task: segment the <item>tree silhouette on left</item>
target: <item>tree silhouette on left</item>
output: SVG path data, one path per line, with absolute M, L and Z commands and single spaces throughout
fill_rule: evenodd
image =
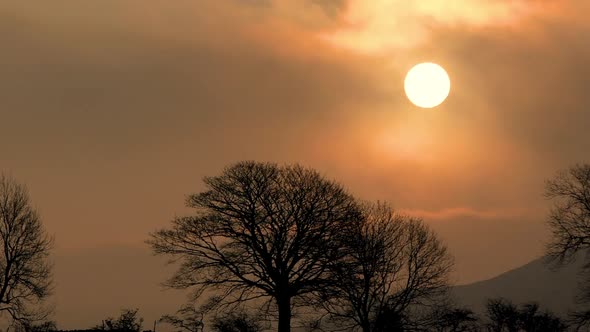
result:
M 154 232 L 148 242 L 155 253 L 168 255 L 181 266 L 167 284 L 174 288 L 195 288 L 197 296 L 202 295 L 205 290 L 219 290 L 219 302 L 228 305 L 265 297 L 278 309 L 278 332 L 290 332 L 292 309 L 296 302 L 316 292 L 330 282 L 327 265 L 340 259 L 344 255 L 338 244 L 342 235 L 349 234 L 360 213 L 354 198 L 339 184 L 325 178 L 315 171 L 301 166 L 280 166 L 271 163 L 241 162 L 227 168 L 218 176 L 204 178 L 206 191 L 188 196 L 187 205 L 195 210 L 195 215 L 173 219 L 171 228 Z
M 7 313 L 15 324 L 28 325 L 46 318 L 49 311 L 42 303 L 50 294 L 52 282 L 49 255 L 53 242 L 51 237 L 47 235 L 37 211 L 32 206 L 26 187 L 18 183 L 11 177 L 4 175 L 0 175 L 0 313 Z

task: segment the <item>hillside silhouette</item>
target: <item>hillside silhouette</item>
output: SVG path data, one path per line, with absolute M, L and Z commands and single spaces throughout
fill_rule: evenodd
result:
M 484 312 L 486 299 L 500 297 L 509 299 L 516 303 L 521 303 L 534 301 L 540 303 L 546 308 L 560 314 L 564 314 L 575 306 L 575 297 L 578 291 L 579 273 L 583 263 L 583 257 L 580 253 L 572 264 L 565 265 L 555 271 L 548 266 L 543 258 L 536 259 L 522 266 L 503 273 L 493 278 L 465 285 L 460 285 L 453 287 L 453 295 L 459 303 L 466 306 L 478 313 Z

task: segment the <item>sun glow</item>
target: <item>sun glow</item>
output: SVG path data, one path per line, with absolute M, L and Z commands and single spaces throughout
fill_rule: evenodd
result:
M 405 91 L 408 98 L 415 105 L 422 108 L 432 108 L 438 106 L 448 97 L 450 90 L 450 80 L 448 75 L 442 67 L 433 63 L 422 63 L 415 66 L 407 73 L 404 84 Z
M 338 28 L 322 35 L 322 38 L 335 45 L 365 54 L 387 54 L 396 50 L 415 47 L 429 41 L 432 33 L 436 27 L 452 27 L 458 25 L 469 27 L 480 27 L 510 25 L 514 24 L 524 17 L 534 12 L 535 8 L 545 5 L 546 1 L 539 3 L 527 0 L 500 1 L 478 0 L 422 0 L 418 1 L 396 0 L 349 0 L 340 19 L 342 23 Z

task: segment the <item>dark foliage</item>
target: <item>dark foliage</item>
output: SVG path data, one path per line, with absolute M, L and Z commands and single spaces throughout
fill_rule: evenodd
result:
M 369 331 L 380 332 L 398 331 L 400 332 L 405 331 L 407 317 L 401 313 L 393 309 L 389 308 L 385 308 L 380 312 L 378 313 L 371 324 L 371 330 Z
M 479 320 L 477 316 L 472 310 L 465 308 L 459 308 L 446 304 L 434 309 L 430 316 L 430 320 L 427 324 L 429 331 L 438 332 L 475 332 L 480 330 Z
M 567 330 L 567 326 L 563 320 L 548 311 L 539 312 L 539 306 L 535 303 L 529 303 L 521 305 L 520 308 L 508 300 L 501 298 L 487 300 L 487 316 L 489 321 L 486 325 L 488 332 L 558 332 Z
M 21 332 L 50 332 L 57 331 L 57 325 L 55 321 L 40 321 L 38 322 L 33 322 L 35 323 L 27 322 L 21 322 L 21 323 L 17 325 L 15 330 Z
M 218 332 L 261 332 L 263 329 L 261 322 L 254 317 L 249 315 L 245 311 L 241 311 L 236 313 L 237 312 L 228 313 L 215 317 L 212 323 L 213 331 Z
M 130 332 L 138 332 L 142 331 L 143 319 L 138 315 L 139 309 L 123 309 L 119 317 L 115 318 L 110 317 L 106 319 L 100 324 L 93 328 L 95 329 L 107 331 Z

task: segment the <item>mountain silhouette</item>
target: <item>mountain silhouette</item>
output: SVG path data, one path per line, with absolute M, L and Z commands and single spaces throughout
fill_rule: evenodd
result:
M 504 297 L 511 300 L 515 303 L 538 302 L 542 308 L 547 309 L 561 315 L 565 314 L 569 309 L 573 309 L 576 304 L 575 299 L 579 291 L 580 274 L 585 258 L 579 254 L 575 261 L 556 269 L 551 269 L 543 257 L 490 279 L 465 285 L 455 286 L 452 290 L 455 300 L 460 304 L 470 308 L 478 313 L 482 313 L 485 307 L 485 303 L 488 298 Z

